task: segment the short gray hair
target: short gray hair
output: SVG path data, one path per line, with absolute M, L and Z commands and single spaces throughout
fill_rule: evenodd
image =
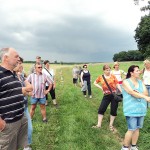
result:
M 8 53 L 9 52 L 9 48 L 2 48 L 0 51 L 0 60 L 2 61 L 4 55 Z
M 42 65 L 42 63 L 38 62 L 36 62 L 35 65 Z

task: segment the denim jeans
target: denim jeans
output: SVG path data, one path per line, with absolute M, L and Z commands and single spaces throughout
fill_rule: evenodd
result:
M 148 95 L 150 96 L 150 85 L 146 85 L 146 87 L 148 91 Z M 150 107 L 150 102 L 146 102 L 149 104 L 146 106 Z
M 144 116 L 138 117 L 136 117 L 126 116 L 126 120 L 128 125 L 128 130 L 130 130 L 135 131 L 135 130 L 143 127 L 144 120 Z
M 32 134 L 33 130 L 31 118 L 28 110 L 28 107 L 25 107 L 24 111 L 26 116 L 28 120 L 28 144 L 29 146 L 32 142 Z
M 46 97 L 42 98 L 38 98 L 32 97 L 30 98 L 31 104 L 37 104 L 39 101 L 39 104 L 45 104 L 46 102 Z

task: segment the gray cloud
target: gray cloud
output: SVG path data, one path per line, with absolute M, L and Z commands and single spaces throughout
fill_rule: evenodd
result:
M 109 19 L 102 16 L 92 15 L 76 14 L 62 13 L 55 15 L 56 19 L 51 19 L 52 15 L 51 13 L 49 17 L 47 12 L 43 14 L 43 8 L 41 11 L 39 7 L 34 7 L 35 11 L 33 16 L 32 7 L 27 8 L 27 6 L 22 9 L 19 6 L 15 11 L 15 7 L 11 7 L 12 14 L 7 12 L 5 8 L 3 8 L 1 4 L 0 9 L 0 19 L 3 20 L 0 26 L 0 47 L 13 47 L 19 50 L 20 55 L 26 60 L 35 60 L 36 55 L 40 55 L 44 59 L 48 59 L 52 61 L 58 60 L 56 61 L 77 62 L 101 62 L 112 61 L 113 54 L 120 51 L 125 50 L 137 49 L 136 44 L 133 37 L 134 35 L 134 29 L 128 27 L 124 28 L 122 23 L 115 25 L 108 22 L 104 19 Z M 32 16 L 30 18 L 30 11 Z M 39 17 L 41 19 L 36 19 Z

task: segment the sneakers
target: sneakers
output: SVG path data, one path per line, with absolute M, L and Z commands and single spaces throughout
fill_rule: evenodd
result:
M 138 147 L 136 146 L 133 147 L 132 145 L 130 150 L 138 150 Z
M 92 97 L 92 95 L 89 95 L 90 100 Z M 87 96 L 88 95 L 84 95 L 85 99 Z
M 92 95 L 90 95 L 89 97 L 91 100 L 92 96 Z
M 130 150 L 138 150 L 138 147 L 136 146 L 131 146 Z M 129 150 L 129 148 L 122 147 L 122 149 L 120 150 Z
M 31 147 L 27 147 L 22 150 L 32 150 L 32 148 Z
M 129 150 L 129 148 L 126 148 L 122 146 L 121 150 Z
M 45 119 L 41 121 L 43 121 L 43 123 L 47 123 L 48 121 L 49 120 Z

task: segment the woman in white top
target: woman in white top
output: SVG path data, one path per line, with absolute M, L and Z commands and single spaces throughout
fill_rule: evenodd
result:
M 54 106 L 56 106 L 57 109 L 58 106 L 56 101 L 55 90 L 55 85 L 56 87 L 55 79 L 55 75 L 54 70 L 50 68 L 50 65 L 48 60 L 45 60 L 44 63 L 44 67 L 42 71 L 42 73 L 43 73 L 50 77 L 50 78 L 53 82 L 52 88 L 51 89 L 49 93 L 50 93 Z M 46 104 L 44 105 L 48 105 L 48 94 L 46 94 Z M 46 90 L 48 88 L 48 84 L 46 82 Z
M 123 74 L 126 78 L 127 73 L 124 71 L 119 69 L 119 62 L 114 62 L 114 66 L 112 67 L 115 69 L 111 71 L 111 74 L 115 75 L 120 85 L 122 84 L 123 80 L 122 81 L 122 76 Z
M 148 91 L 148 95 L 150 96 L 150 59 L 146 59 L 144 62 L 144 68 L 141 72 L 143 75 L 143 81 Z M 148 107 L 150 107 L 150 103 L 148 103 Z

